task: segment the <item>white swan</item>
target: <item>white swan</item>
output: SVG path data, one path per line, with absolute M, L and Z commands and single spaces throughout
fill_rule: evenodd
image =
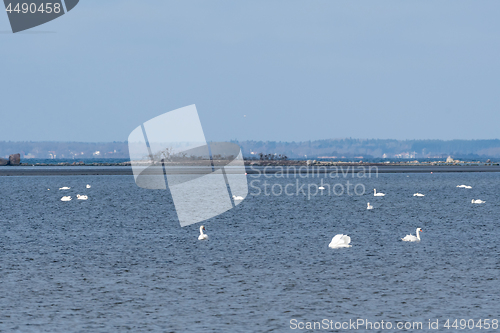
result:
M 369 201 L 367 204 L 367 209 L 370 210 L 374 208 L 372 207 L 374 206 L 370 205 Z
M 416 237 L 412 235 L 407 235 L 401 240 L 406 241 L 413 242 L 420 241 L 420 235 L 419 233 L 424 231 L 420 228 L 417 228 L 416 231 Z
M 455 187 L 460 188 L 472 189 L 472 186 L 464 185 L 458 185 Z
M 69 187 L 63 187 L 59 188 L 59 190 L 68 190 L 71 188 Z
M 80 200 L 87 200 L 88 198 L 88 196 L 87 195 L 83 195 L 77 194 L 77 199 Z
M 425 195 L 420 193 L 416 193 L 414 194 L 413 195 L 413 196 L 422 197 L 426 196 Z
M 329 247 L 334 249 L 337 248 L 352 247 L 349 244 L 351 240 L 352 239 L 348 236 L 343 234 L 336 234 L 332 239 L 329 245 Z
M 72 200 L 71 196 L 64 196 L 59 200 L 64 201 L 71 201 Z
M 480 199 L 475 199 L 477 200 L 472 199 L 471 203 L 476 204 L 481 204 L 486 202 Z
M 321 186 L 317 188 L 320 190 L 324 190 L 326 188 L 322 186 Z
M 234 195 L 232 196 L 234 200 L 243 200 L 245 199 L 241 196 L 236 196 Z
M 383 193 L 378 193 L 377 194 L 376 189 L 374 189 L 374 196 L 385 196 L 385 194 Z
M 91 188 L 91 185 L 87 184 L 86 187 L 87 189 Z
M 198 238 L 198 240 L 208 240 L 208 235 L 204 234 L 203 231 L 204 229 L 205 231 L 205 227 L 203 226 L 204 225 L 200 226 L 200 234 Z

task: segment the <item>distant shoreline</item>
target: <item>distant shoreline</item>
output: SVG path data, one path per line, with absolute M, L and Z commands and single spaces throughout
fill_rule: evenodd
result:
M 310 173 L 319 174 L 324 174 L 334 172 L 361 172 L 364 168 L 367 172 L 376 173 L 431 173 L 454 172 L 500 172 L 500 165 L 432 165 L 390 164 L 392 165 L 382 164 L 344 163 L 342 165 L 326 166 L 284 165 L 246 165 L 246 172 L 249 174 L 271 174 L 284 173 L 290 175 L 292 168 L 298 174 Z M 69 166 L 54 165 L 52 166 L 6 166 L 0 167 L 0 176 L 55 176 L 106 175 L 133 175 L 131 166 L 115 165 Z M 181 174 L 187 173 L 196 174 L 199 169 L 195 166 L 188 169 L 181 167 L 177 168 L 173 167 L 174 173 Z M 152 174 L 164 172 L 161 167 L 153 167 L 157 169 Z

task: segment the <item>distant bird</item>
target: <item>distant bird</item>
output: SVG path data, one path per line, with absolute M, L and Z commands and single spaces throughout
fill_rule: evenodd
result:
M 68 190 L 71 188 L 69 187 L 63 187 L 59 188 L 59 190 Z
M 420 228 L 417 228 L 416 231 L 416 236 L 412 235 L 407 235 L 401 240 L 411 242 L 416 242 L 422 240 L 420 239 L 420 235 L 419 233 L 424 231 Z
M 349 236 L 342 234 L 336 234 L 332 239 L 329 245 L 329 247 L 334 249 L 339 248 L 350 247 L 352 246 L 348 244 L 351 242 L 351 238 Z
M 458 185 L 455 187 L 460 188 L 472 189 L 472 186 L 464 185 Z
M 91 185 L 87 184 L 86 187 L 87 189 L 91 188 Z
M 77 194 L 77 199 L 80 200 L 87 200 L 88 198 L 88 196 L 87 195 L 83 195 Z
M 245 199 L 241 196 L 236 196 L 234 195 L 232 196 L 234 200 L 243 200 Z
M 367 205 L 367 209 L 369 210 L 373 209 L 373 207 L 368 201 Z
M 420 197 L 424 197 L 425 195 L 420 193 L 416 193 L 414 194 L 413 195 L 413 196 Z
M 481 204 L 486 202 L 480 199 L 475 199 L 477 200 L 472 199 L 471 203 L 474 204 Z
M 326 189 L 324 188 L 326 187 L 321 186 L 317 189 L 322 190 Z
M 64 196 L 59 200 L 64 201 L 71 201 L 72 200 L 71 196 Z
M 204 225 L 200 226 L 200 234 L 198 238 L 198 240 L 208 240 L 208 235 L 203 233 L 203 230 L 206 230 L 204 226 L 202 226 Z
M 385 196 L 385 194 L 383 193 L 378 193 L 377 194 L 376 189 L 374 189 L 374 196 Z

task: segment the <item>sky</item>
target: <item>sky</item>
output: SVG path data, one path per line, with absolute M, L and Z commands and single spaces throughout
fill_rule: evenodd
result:
M 500 1 L 402 1 L 256 0 L 249 1 L 193 0 L 174 1 L 158 0 L 82 0 L 72 11 L 55 20 L 24 32 L 12 34 L 6 13 L 0 15 L 0 141 L 71 141 L 94 142 L 125 141 L 135 128 L 150 119 L 169 111 L 192 104 L 196 105 L 206 138 L 211 141 L 244 140 L 302 141 L 345 137 L 375 139 L 499 139 L 500 111 Z

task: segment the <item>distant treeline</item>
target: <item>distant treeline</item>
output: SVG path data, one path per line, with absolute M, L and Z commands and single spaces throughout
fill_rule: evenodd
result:
M 466 157 L 500 157 L 500 139 L 488 140 L 413 140 L 357 139 L 348 138 L 346 139 L 336 139 L 296 142 L 256 141 L 233 141 L 242 147 L 244 157 L 258 159 L 262 156 L 267 155 L 266 159 L 272 159 L 268 156 L 276 154 L 277 158 L 297 159 L 325 157 L 332 158 L 356 158 L 360 157 L 367 158 L 445 158 L 450 155 L 455 158 Z M 14 142 L 0 141 L 0 157 L 8 157 L 9 154 L 20 153 L 22 159 L 29 158 L 43 159 L 48 158 L 62 159 L 115 158 L 129 158 L 127 142 L 90 143 L 78 142 Z
M 278 154 L 285 155 L 291 158 L 302 158 L 333 157 L 339 158 L 343 157 L 352 158 L 356 157 L 371 158 L 438 158 L 450 156 L 458 158 L 476 156 L 489 157 L 500 157 L 500 140 L 496 139 L 492 140 L 402 140 L 380 139 L 336 139 L 296 142 L 254 141 L 246 141 L 236 142 L 242 147 L 244 156 L 253 156 L 257 158 L 259 153 L 268 154 Z
M 0 157 L 4 157 L 14 153 L 20 153 L 22 159 L 30 158 L 45 159 L 72 159 L 107 158 L 129 158 L 127 142 L 92 143 L 72 142 L 22 142 L 0 141 Z

